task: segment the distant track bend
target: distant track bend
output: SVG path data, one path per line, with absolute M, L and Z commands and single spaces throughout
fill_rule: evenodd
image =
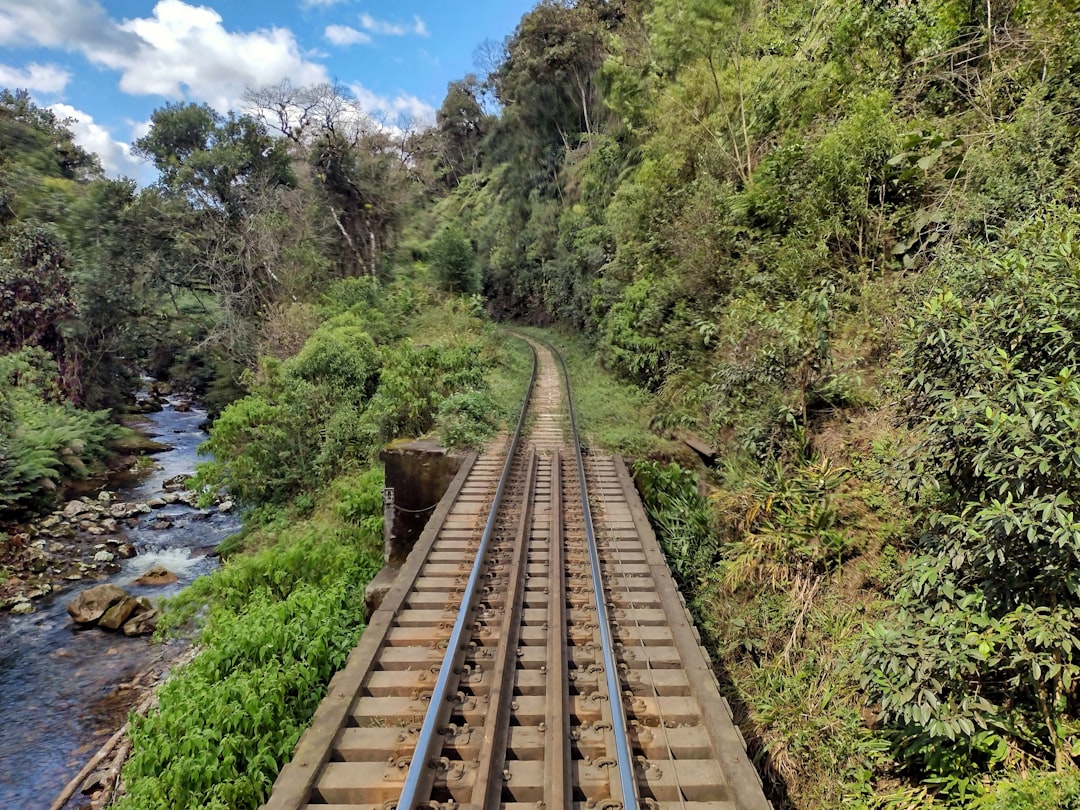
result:
M 350 657 L 277 780 L 265 810 L 373 808 L 472 808 L 479 810 L 538 808 L 686 808 L 690 810 L 764 810 L 769 804 L 647 520 L 622 459 L 581 453 L 563 360 L 550 346 L 530 338 L 535 358 L 532 380 L 515 431 L 498 450 L 471 456 L 462 467 Z

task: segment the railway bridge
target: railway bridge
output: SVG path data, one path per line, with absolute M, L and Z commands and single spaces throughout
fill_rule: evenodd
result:
M 621 458 L 582 454 L 564 365 L 551 347 L 530 339 L 534 352 L 533 376 L 514 433 L 485 452 L 467 457 L 362 636 L 276 782 L 265 810 L 464 808 L 479 810 L 538 808 L 684 808 L 688 810 L 764 810 L 769 807 L 757 775 Z

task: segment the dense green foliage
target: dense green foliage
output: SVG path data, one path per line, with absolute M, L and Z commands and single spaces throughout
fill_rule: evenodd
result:
M 79 410 L 64 399 L 53 356 L 39 348 L 27 348 L 0 357 L 0 516 L 24 513 L 48 502 L 60 481 L 66 478 L 84 478 L 108 453 L 108 441 L 120 434 L 119 429 L 109 424 L 106 413 Z
M 286 360 L 265 359 L 250 383 L 250 394 L 225 408 L 201 451 L 213 458 L 200 466 L 196 485 L 211 493 L 223 488 L 247 504 L 283 503 L 302 492 L 320 489 L 337 476 L 370 465 L 381 446 L 396 437 L 426 435 L 441 421 L 447 426 L 450 444 L 474 443 L 488 436 L 495 426 L 495 414 L 483 405 L 489 387 L 485 376 L 492 359 L 483 357 L 489 327 L 452 303 L 434 306 L 442 317 L 443 337 L 427 346 L 382 331 L 380 347 L 363 328 L 368 318 L 380 326 L 390 320 L 418 315 L 423 302 L 400 290 L 387 293 L 380 310 L 363 298 L 341 314 L 332 316 L 312 334 L 298 354 Z M 353 300 L 352 292 L 345 292 L 345 302 Z M 328 307 L 333 313 L 341 304 Z
M 646 391 L 653 427 L 692 430 L 722 452 L 705 499 L 677 468 L 639 464 L 638 476 L 672 565 L 728 671 L 730 690 L 780 806 L 812 807 L 869 802 L 1023 804 L 1031 789 L 1015 773 L 1049 767 L 1071 774 L 1080 736 L 1074 693 L 1080 595 L 1075 586 L 1075 329 L 1080 19 L 1068 3 L 747 3 L 713 0 L 600 3 L 541 2 L 507 39 L 500 63 L 486 79 L 453 84 L 442 121 L 461 125 L 453 182 L 436 208 L 437 222 L 460 223 L 471 237 L 493 310 L 539 323 L 558 322 L 589 334 L 603 364 Z M 502 104 L 498 116 L 483 117 L 480 103 L 488 91 Z M 828 747 L 806 732 L 832 728 Z M 1069 795 L 1067 776 L 1051 790 Z
M 777 805 L 1037 808 L 1075 804 L 1080 735 L 1077 474 L 1077 238 L 1080 174 L 1080 15 L 1064 0 L 755 3 L 738 0 L 541 0 L 506 40 L 485 73 L 451 83 L 433 129 L 418 133 L 374 126 L 340 87 L 251 89 L 249 114 L 220 115 L 197 105 L 167 105 L 137 147 L 163 171 L 150 190 L 106 179 L 55 118 L 19 94 L 0 97 L 0 344 L 6 369 L 29 363 L 46 378 L 0 394 L 1 457 L 0 482 L 14 485 L 6 505 L 31 506 L 76 454 L 64 452 L 98 421 L 70 405 L 109 406 L 132 380 L 133 360 L 227 400 L 200 483 L 227 488 L 253 509 L 246 543 L 302 514 L 341 514 L 353 481 L 387 438 L 437 429 L 454 442 L 480 444 L 505 412 L 520 356 L 499 346 L 480 312 L 578 331 L 569 358 L 585 430 L 604 448 L 670 460 L 677 450 L 644 432 L 690 430 L 719 450 L 721 465 L 699 479 L 668 463 L 642 463 L 636 471 L 667 554 L 714 652 Z M 319 579 L 320 595 L 296 589 L 331 611 L 339 586 Z M 271 587 L 254 575 L 241 594 Z M 260 764 L 247 787 L 266 787 Z
M 1080 259 L 1076 241 L 1080 216 L 1053 208 L 1046 215 L 1004 234 L 992 250 L 983 245 L 961 243 L 940 259 L 945 285 L 934 293 L 907 326 L 904 377 L 910 391 L 909 414 L 925 423 L 910 458 L 911 490 L 932 500 L 915 553 L 907 563 L 896 599 L 897 616 L 874 630 L 867 679 L 881 703 L 883 716 L 896 725 L 903 754 L 939 777 L 950 790 L 971 790 L 964 782 L 1014 762 L 1032 758 L 1072 768 L 1078 714 L 1073 683 L 1080 674 L 1080 524 L 1073 501 L 1080 485 L 1076 438 L 1080 422 L 1080 386 L 1076 381 L 1080 327 Z

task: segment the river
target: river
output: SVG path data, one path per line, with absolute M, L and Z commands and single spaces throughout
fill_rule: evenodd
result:
M 0 808 L 15 810 L 47 810 L 60 791 L 123 721 L 121 686 L 142 671 L 172 658 L 177 649 L 165 650 L 144 638 L 128 638 L 96 629 L 78 630 L 66 613 L 66 605 L 83 588 L 99 583 L 87 582 L 36 602 L 36 613 L 24 616 L 0 615 Z M 217 559 L 205 553 L 240 528 L 236 516 L 195 510 L 178 503 L 142 517 L 138 526 L 123 533 L 139 554 L 123 562 L 122 571 L 106 580 L 153 599 L 172 594 L 217 566 Z M 121 500 L 140 503 L 161 494 L 162 482 L 178 474 L 192 472 L 197 461 L 196 448 L 207 436 L 198 427 L 206 421 L 206 413 L 195 408 L 183 414 L 169 404 L 160 412 L 147 415 L 146 430 L 173 449 L 153 456 L 159 467 L 138 484 L 117 489 Z M 179 583 L 160 587 L 130 586 L 130 581 L 158 563 L 179 576 Z M 174 524 L 166 530 L 150 527 L 164 516 Z

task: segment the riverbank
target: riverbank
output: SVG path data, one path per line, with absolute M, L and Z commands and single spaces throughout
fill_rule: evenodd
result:
M 101 477 L 67 483 L 68 498 L 61 500 L 54 511 L 17 524 L 0 526 L 5 541 L 0 542 L 0 609 L 19 615 L 33 614 L 36 601 L 84 582 L 102 582 L 121 571 L 123 560 L 134 558 L 139 551 L 127 535 L 141 526 L 155 532 L 173 529 L 182 515 L 184 520 L 203 520 L 232 510 L 229 500 L 196 512 L 196 495 L 183 489 L 195 463 L 194 449 L 204 437 L 205 415 L 187 399 L 159 390 L 156 383 L 149 395 L 134 402 L 135 413 L 121 418 L 128 432 L 109 443 L 114 453 Z M 182 451 L 187 469 L 176 473 L 177 462 L 171 459 L 164 463 L 157 459 L 175 449 L 173 443 L 184 433 L 197 439 Z M 183 428 L 176 426 L 174 416 L 183 419 Z M 132 497 L 136 490 L 142 497 Z M 202 553 L 213 553 L 212 547 Z
M 137 477 L 129 474 L 131 463 L 108 478 L 107 498 L 85 489 L 79 498 L 69 497 L 55 512 L 18 529 L 28 541 L 8 558 L 24 567 L 1 583 L 10 596 L 21 593 L 31 605 L 27 615 L 0 610 L 0 723 L 9 731 L 0 742 L 0 807 L 17 807 L 23 810 L 47 810 L 57 795 L 125 721 L 128 711 L 140 703 L 145 689 L 156 684 L 190 646 L 186 642 L 155 646 L 146 639 L 75 626 L 65 609 L 69 601 L 85 589 L 105 581 L 156 603 L 219 567 L 213 549 L 239 529 L 239 519 L 227 508 L 196 509 L 186 504 L 189 499 L 178 487 L 199 461 L 196 449 L 204 440 L 205 412 L 185 407 L 178 412 L 168 400 L 161 411 L 147 415 L 142 431 L 172 448 L 154 455 L 152 464 L 140 463 Z M 156 565 L 175 573 L 178 581 L 165 585 L 139 585 L 134 582 Z M 90 800 L 78 793 L 70 806 L 85 806 Z M 130 558 L 119 553 L 127 545 L 135 552 Z M 81 575 L 82 579 L 64 579 L 65 572 Z M 29 559 L 40 571 L 24 569 Z

